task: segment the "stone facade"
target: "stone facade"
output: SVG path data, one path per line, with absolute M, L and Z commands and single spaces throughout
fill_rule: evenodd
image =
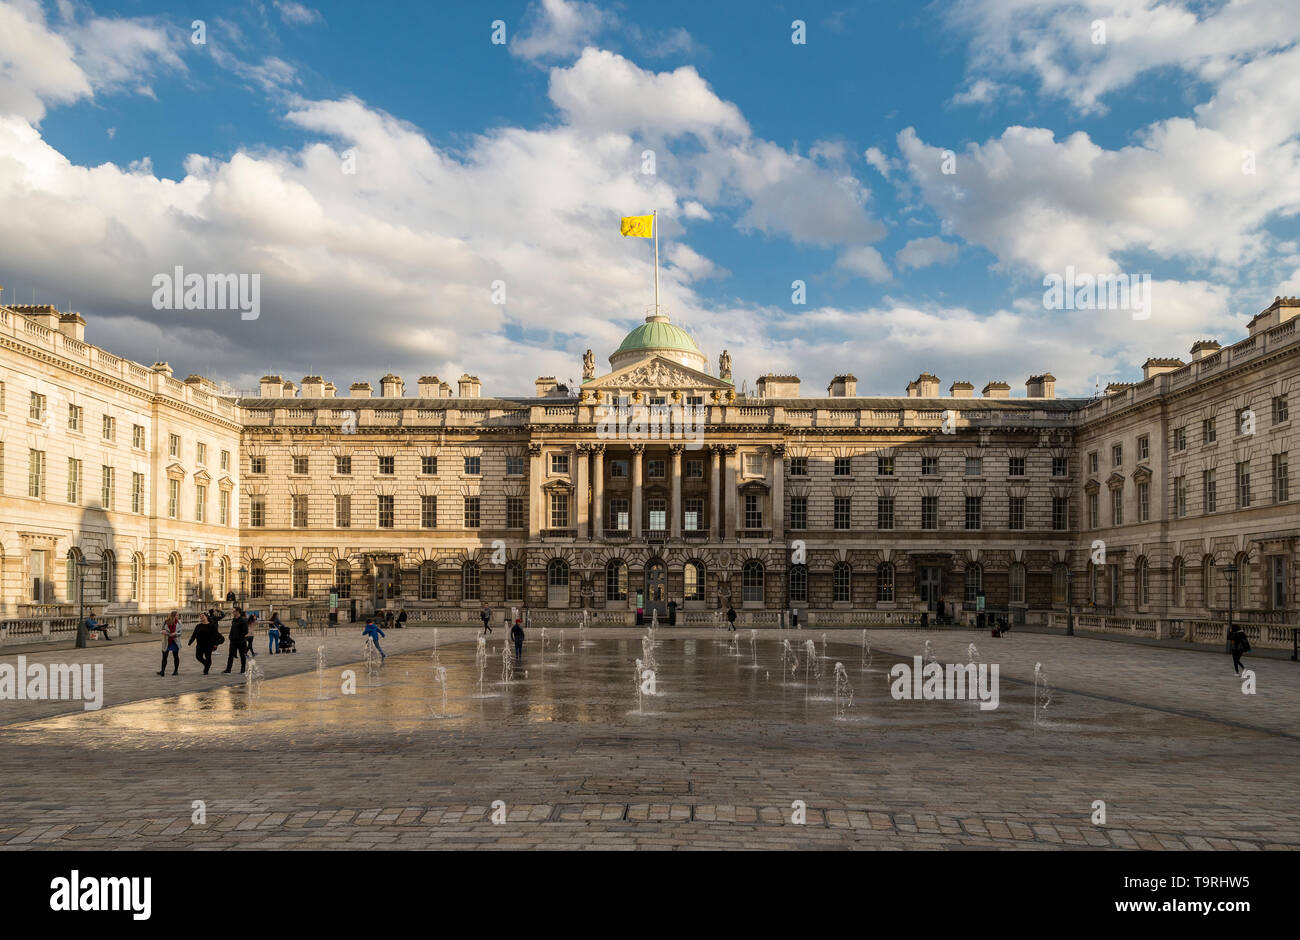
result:
M 119 561 L 115 603 L 126 602 L 121 560 L 140 554 L 146 574 L 133 602 L 150 611 L 174 604 L 169 561 L 180 566 L 180 600 L 193 593 L 202 552 L 215 559 L 202 579 L 232 586 L 255 602 L 320 607 L 333 587 L 363 612 L 396 596 L 410 610 L 440 611 L 509 606 L 627 611 L 639 606 L 709 611 L 733 602 L 738 609 L 873 612 L 883 618 L 934 607 L 998 610 L 1015 619 L 1083 607 L 1090 613 L 1171 619 L 1205 617 L 1227 605 L 1223 566 L 1237 561 L 1234 604 L 1260 622 L 1286 622 L 1297 604 L 1296 525 L 1287 473 L 1297 443 L 1288 407 L 1300 369 L 1295 299 L 1280 299 L 1252 322 L 1249 337 L 1229 347 L 1198 342 L 1190 360 L 1149 359 L 1142 383 L 1111 387 L 1100 399 L 1057 399 L 1051 374 L 1031 375 L 1021 398 L 1004 381 L 954 382 L 943 397 L 938 377 L 923 372 L 900 397 L 858 397 L 854 375 L 836 376 L 824 397 L 801 397 L 796 376 L 764 376 L 753 395 L 738 395 L 722 360 L 719 378 L 660 315 L 645 336 L 670 336 L 672 349 L 623 344 L 611 373 L 588 376 L 576 390 L 539 377 L 536 398 L 483 398 L 478 378 L 422 376 L 412 397 L 400 376 L 350 384 L 346 398 L 319 375 L 294 383 L 266 375 L 257 396 L 222 395 L 201 377 L 178 383 L 163 363 L 147 370 L 83 343 L 80 319 L 45 308 L 1 307 L 4 371 L 3 604 L 10 617 L 34 601 L 28 595 L 33 552 L 49 551 L 50 600 L 59 601 L 69 549 L 96 559 L 108 548 Z M 138 514 L 96 507 L 99 466 L 115 466 L 121 500 L 133 473 L 144 473 L 147 508 Z M 117 415 L 117 445 L 62 427 L 68 406 L 79 401 L 87 423 Z M 45 497 L 27 495 L 28 450 L 46 452 Z M 77 503 L 64 503 L 68 458 L 82 459 L 86 493 Z M 58 412 L 54 427 L 27 416 L 32 391 Z M 210 515 L 198 522 L 192 502 L 200 485 L 208 486 Z M 230 493 L 232 518 L 217 523 L 217 493 Z M 126 447 L 134 422 L 147 428 L 144 449 Z M 1208 470 L 1218 482 L 1213 512 L 1203 506 Z M 175 519 L 168 510 L 173 481 L 182 501 Z

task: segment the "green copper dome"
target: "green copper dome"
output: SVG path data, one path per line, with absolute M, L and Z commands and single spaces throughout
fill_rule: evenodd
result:
M 647 322 L 631 331 L 625 338 L 615 354 L 645 349 L 675 350 L 702 355 L 695 343 L 683 329 L 672 324 L 665 319 Z

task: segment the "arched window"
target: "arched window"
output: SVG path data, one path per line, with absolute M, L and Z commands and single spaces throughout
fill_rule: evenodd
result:
M 344 559 L 336 561 L 335 570 L 335 578 L 334 582 L 338 598 L 343 599 L 351 599 L 351 584 L 352 576 L 350 563 Z
M 849 602 L 851 598 L 851 566 L 845 562 L 839 562 L 834 566 L 832 580 L 834 602 Z
M 975 604 L 983 592 L 982 575 L 982 568 L 978 565 L 971 565 L 966 568 L 965 575 L 964 600 L 968 603 Z
M 876 598 L 878 602 L 893 602 L 895 598 L 895 572 L 892 563 L 884 562 L 877 567 L 876 578 Z
M 1205 555 L 1202 562 L 1201 581 L 1202 600 L 1203 604 L 1207 609 L 1213 607 L 1216 599 L 1216 568 L 1213 556 Z
M 1172 605 L 1177 606 L 1184 606 L 1185 602 L 1186 570 L 1185 562 L 1180 556 L 1174 559 L 1171 585 L 1172 593 Z
M 705 568 L 701 562 L 693 560 L 687 562 L 684 568 L 684 599 L 690 601 L 702 600 L 704 596 L 705 574 Z
M 618 559 L 609 561 L 606 567 L 606 601 L 626 601 L 628 597 L 628 567 L 626 563 Z
M 792 603 L 806 603 L 808 595 L 808 568 L 801 564 L 792 566 L 789 573 L 789 598 Z
M 265 596 L 266 587 L 265 564 L 260 560 L 252 562 L 250 567 L 249 582 L 249 596 L 256 598 Z
M 116 603 L 116 574 L 115 557 L 113 551 L 105 550 L 102 554 L 100 568 L 99 597 L 103 603 Z
M 420 566 L 419 573 L 419 599 L 424 600 L 437 600 L 437 568 L 433 562 L 427 561 Z
M 170 602 L 177 602 L 180 598 L 180 558 L 174 553 L 168 557 L 167 570 L 167 597 Z
M 1010 604 L 1025 604 L 1026 570 L 1022 563 L 1013 563 L 1009 569 L 1008 575 Z
M 1246 553 L 1239 553 L 1234 560 L 1236 566 L 1235 585 L 1235 598 L 1236 606 L 1243 609 L 1249 606 L 1251 595 L 1251 586 L 1252 582 L 1249 557 Z
M 742 597 L 744 602 L 762 602 L 764 598 L 764 569 L 762 563 L 756 560 L 750 560 L 745 563 L 742 569 Z
M 297 561 L 293 563 L 292 572 L 292 597 L 296 599 L 305 599 L 308 595 L 308 568 L 305 561 Z
M 1070 603 L 1069 591 L 1068 566 L 1062 563 L 1058 563 L 1053 566 L 1052 575 L 1052 583 L 1053 603 L 1058 604 Z
M 141 599 L 141 595 L 143 572 L 143 558 L 139 553 L 133 555 L 131 560 L 130 581 L 130 601 L 138 603 Z
M 569 579 L 570 571 L 568 563 L 562 559 L 556 558 L 549 563 L 547 568 L 548 604 L 568 605 L 569 600 Z
M 73 548 L 68 551 L 66 558 L 65 583 L 65 595 L 70 603 L 79 603 L 81 595 L 80 591 L 81 577 L 79 566 L 82 556 L 78 549 Z
M 223 601 L 230 590 L 230 565 L 228 557 L 223 556 L 220 560 L 218 568 L 219 582 L 219 591 L 218 602 Z
M 477 563 L 472 561 L 466 561 L 462 567 L 462 598 L 468 600 L 477 600 L 481 599 L 480 569 Z
M 1144 556 L 1140 556 L 1136 563 L 1136 589 L 1138 604 L 1145 607 L 1150 604 L 1149 583 L 1149 570 L 1148 559 Z
M 508 562 L 505 568 L 505 600 L 522 602 L 524 598 L 524 582 L 522 566 L 517 562 Z

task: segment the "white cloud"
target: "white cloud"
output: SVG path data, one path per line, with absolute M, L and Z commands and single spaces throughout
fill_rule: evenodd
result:
M 551 60 L 568 58 L 576 54 L 597 37 L 601 32 L 617 23 L 617 18 L 594 4 L 575 0 L 541 0 L 540 8 L 535 2 L 529 7 L 523 33 L 508 44 L 510 50 L 515 56 L 528 60 Z
M 863 155 L 867 162 L 881 174 L 885 179 L 889 179 L 891 173 L 895 167 L 895 162 L 885 155 L 882 150 L 874 146 L 868 148 Z
M 909 268 L 920 268 L 935 264 L 946 264 L 956 259 L 958 252 L 958 247 L 935 236 L 910 240 L 895 256 L 900 271 Z
M 309 25 L 324 21 L 319 11 L 292 0 L 285 2 L 275 0 L 274 6 L 285 23 L 291 25 Z
M 836 268 L 875 282 L 884 282 L 890 280 L 891 276 L 888 266 L 878 250 L 869 246 L 859 246 L 847 249 L 841 253 L 836 262 Z

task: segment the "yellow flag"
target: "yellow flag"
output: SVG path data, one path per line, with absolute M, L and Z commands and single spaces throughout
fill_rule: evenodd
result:
M 653 237 L 653 215 L 621 217 L 620 235 L 647 238 Z

